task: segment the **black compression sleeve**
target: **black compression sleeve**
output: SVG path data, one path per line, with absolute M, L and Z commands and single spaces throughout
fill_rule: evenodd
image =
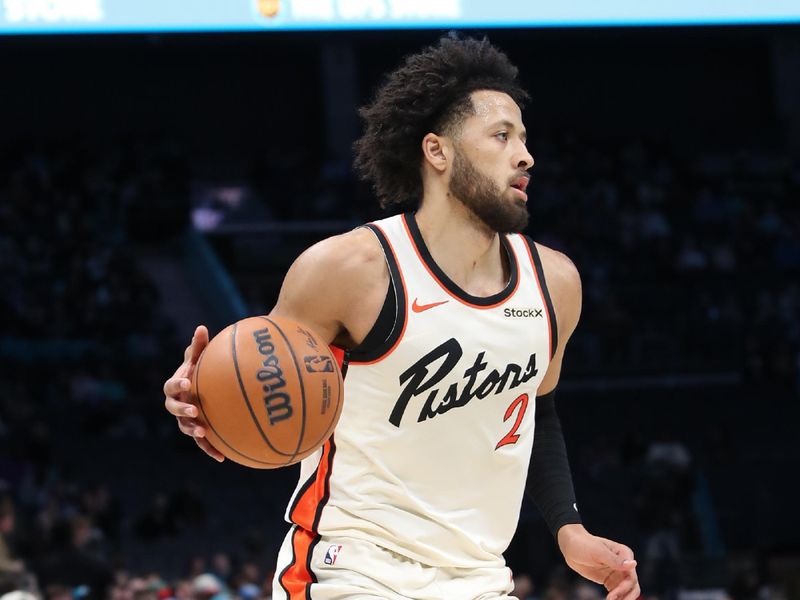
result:
M 525 490 L 535 503 L 555 538 L 562 525 L 581 523 L 581 517 L 577 510 L 576 499 L 561 425 L 554 404 L 555 390 L 547 394 L 536 398 L 534 443 Z

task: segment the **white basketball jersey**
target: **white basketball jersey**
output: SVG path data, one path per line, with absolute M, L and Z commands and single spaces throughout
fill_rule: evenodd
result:
M 358 356 L 358 349 L 343 356 L 345 379 L 343 412 L 332 438 L 316 453 L 302 462 L 300 481 L 287 510 L 287 519 L 296 525 L 293 541 L 294 562 L 304 564 L 319 535 L 360 538 L 430 566 L 470 568 L 500 565 L 517 526 L 533 442 L 536 393 L 548 367 L 555 345 L 555 321 L 535 245 L 521 235 L 501 236 L 510 264 L 510 279 L 504 291 L 487 298 L 472 297 L 455 285 L 436 265 L 426 247 L 412 214 L 405 214 L 368 224 L 384 248 L 395 290 L 397 311 L 393 333 L 373 356 Z

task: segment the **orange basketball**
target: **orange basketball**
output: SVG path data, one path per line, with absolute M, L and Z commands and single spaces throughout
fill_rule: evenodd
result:
M 192 379 L 193 398 L 199 409 L 198 421 L 205 427 L 207 440 L 228 458 L 243 465 L 256 468 L 278 468 L 298 462 L 318 449 L 331 435 L 341 413 L 343 386 L 338 363 L 328 346 L 311 330 L 288 318 L 259 316 L 243 319 L 227 327 L 212 339 L 199 358 Z

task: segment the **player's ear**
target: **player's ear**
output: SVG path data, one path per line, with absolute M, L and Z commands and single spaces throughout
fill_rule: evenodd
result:
M 446 169 L 451 155 L 451 145 L 448 137 L 429 132 L 422 140 L 422 149 L 425 160 L 437 171 L 442 172 Z

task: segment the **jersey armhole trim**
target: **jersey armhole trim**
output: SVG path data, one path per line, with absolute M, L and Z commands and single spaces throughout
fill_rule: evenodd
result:
M 396 306 L 397 296 L 393 280 L 389 276 L 389 282 L 381 310 L 375 322 L 370 330 L 359 345 L 349 350 L 347 354 L 347 360 L 369 360 L 377 355 L 382 345 L 390 336 L 394 329 L 398 311 Z
M 548 317 L 548 326 L 550 333 L 550 359 L 554 357 L 558 347 L 558 332 L 556 315 L 544 274 L 541 259 L 535 242 L 527 235 L 520 236 L 524 241 L 526 246 L 534 269 L 534 274 L 541 294 L 546 304 Z
M 348 364 L 353 365 L 367 365 L 376 363 L 382 360 L 392 353 L 402 338 L 408 321 L 407 314 L 406 288 L 402 272 L 399 266 L 396 254 L 387 236 L 380 226 L 372 223 L 365 225 L 377 238 L 383 249 L 393 286 L 395 297 L 395 315 L 393 327 L 387 338 L 381 343 L 365 352 L 361 353 L 356 349 L 348 354 Z

